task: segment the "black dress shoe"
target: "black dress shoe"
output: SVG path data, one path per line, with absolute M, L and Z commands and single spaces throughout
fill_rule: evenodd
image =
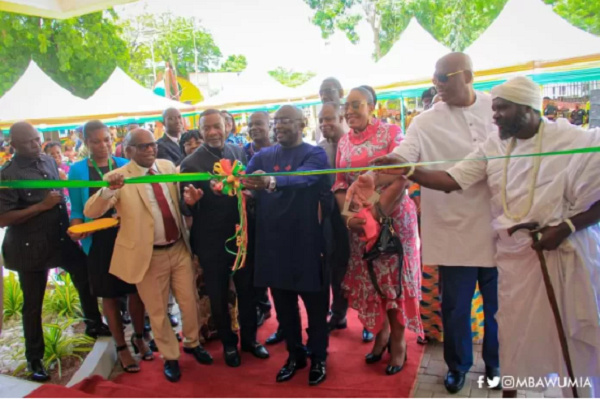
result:
M 486 366 L 485 371 L 486 378 L 489 386 L 489 382 L 494 382 L 498 381 L 498 384 L 490 389 L 495 390 L 502 390 L 501 377 L 500 373 L 500 369 L 495 367 L 490 367 Z
M 185 353 L 193 355 L 199 363 L 207 365 L 209 365 L 213 363 L 213 359 L 211 355 L 200 345 L 197 346 L 193 348 L 190 348 L 184 347 L 183 350 Z
M 257 308 L 257 328 L 262 326 L 264 323 L 266 319 L 265 314 L 260 308 Z
M 93 338 L 104 337 L 111 337 L 112 335 L 109 328 L 106 324 L 102 323 L 89 323 L 86 327 L 85 334 Z
M 149 349 L 153 352 L 159 352 L 159 350 L 154 339 L 151 339 L 148 343 L 148 345 Z
M 295 374 L 297 370 L 305 368 L 307 365 L 307 361 L 305 357 L 301 357 L 297 359 L 290 359 L 289 357 L 285 364 L 280 370 L 277 375 L 276 380 L 278 382 L 284 382 L 290 380 Z
M 131 319 L 130 315 L 128 311 L 124 311 L 123 313 L 122 311 L 122 322 L 124 325 L 128 325 L 131 324 Z
M 445 378 L 444 384 L 448 392 L 454 394 L 460 391 L 464 386 L 466 379 L 466 373 L 459 371 L 455 371 L 449 370 Z
M 313 360 L 311 366 L 309 374 L 309 385 L 314 386 L 319 384 L 323 382 L 326 378 L 326 365 L 325 361 Z
M 256 357 L 260 359 L 266 359 L 270 357 L 269 353 L 265 347 L 259 343 L 255 342 L 247 345 L 243 344 L 241 346 L 242 351 L 251 353 Z
M 266 345 L 273 345 L 281 342 L 284 340 L 283 331 L 279 328 L 277 331 L 270 336 L 269 336 L 265 342 Z
M 179 325 L 179 321 L 177 317 L 171 314 L 168 314 L 168 316 L 170 323 L 172 327 L 175 327 Z
M 168 381 L 172 382 L 176 382 L 180 380 L 181 376 L 181 370 L 180 372 L 179 362 L 176 360 L 166 360 L 164 366 L 164 374 Z
M 175 332 L 175 336 L 178 342 L 181 342 L 182 340 L 182 339 L 181 335 L 177 332 Z
M 335 330 L 339 330 L 348 328 L 347 327 L 347 321 L 345 318 L 341 320 L 336 319 L 332 317 L 328 322 L 328 331 L 331 332 Z
M 224 350 L 224 355 L 226 364 L 230 367 L 239 367 L 241 364 L 241 359 L 237 347 L 225 347 Z
M 31 378 L 33 381 L 42 382 L 48 381 L 50 378 L 41 360 L 33 360 L 27 363 L 27 369 L 31 374 Z
M 363 329 L 362 338 L 363 342 L 371 342 L 373 341 L 375 337 L 374 334 L 366 329 Z

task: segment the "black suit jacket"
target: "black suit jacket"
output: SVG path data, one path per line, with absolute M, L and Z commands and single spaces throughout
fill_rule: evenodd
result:
M 157 140 L 158 148 L 157 158 L 170 160 L 172 162 L 177 166 L 180 164 L 184 157 L 181 150 L 180 146 L 164 134 L 161 138 Z

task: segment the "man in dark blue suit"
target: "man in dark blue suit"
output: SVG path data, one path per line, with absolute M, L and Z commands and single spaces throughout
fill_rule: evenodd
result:
M 163 123 L 165 127 L 165 133 L 161 138 L 157 140 L 158 150 L 157 158 L 170 160 L 172 162 L 177 166 L 180 164 L 184 157 L 184 156 L 179 145 L 179 140 L 184 128 L 184 123 L 180 111 L 174 108 L 169 108 L 163 112 Z

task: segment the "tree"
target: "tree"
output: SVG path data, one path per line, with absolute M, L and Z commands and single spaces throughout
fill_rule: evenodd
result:
M 600 1 L 572 0 L 544 0 L 546 4 L 551 4 L 555 12 L 567 20 L 572 24 L 588 32 L 596 35 L 600 35 Z
M 85 98 L 91 95 L 110 75 L 117 66 L 127 70 L 130 60 L 126 44 L 120 37 L 120 28 L 116 23 L 117 15 L 111 10 L 64 20 L 57 20 L 0 12 L 0 77 L 0 96 L 16 82 L 32 59 L 56 82 L 74 94 Z
M 244 70 L 247 66 L 247 61 L 245 55 L 230 55 L 220 67 L 219 71 L 226 72 L 240 72 Z
M 195 18 L 177 17 L 170 13 L 156 14 L 143 14 L 123 22 L 124 38 L 128 42 L 132 63 L 131 72 L 134 77 L 142 82 L 148 82 L 153 65 L 164 66 L 165 61 L 174 66 L 179 76 L 187 77 L 189 73 L 197 71 L 202 72 L 208 72 L 213 70 L 217 67 L 222 55 L 211 34 L 201 27 L 200 22 Z
M 325 39 L 337 30 L 344 32 L 352 43 L 357 43 L 359 38 L 355 28 L 358 22 L 364 19 L 370 25 L 373 32 L 374 58 L 378 59 L 387 53 L 413 16 L 439 41 L 455 51 L 462 51 L 472 43 L 489 26 L 502 10 L 508 0 L 304 0 L 315 12 L 311 21 L 321 29 L 322 35 Z M 544 0 L 546 4 L 551 4 L 556 13 L 574 25 L 593 34 L 600 35 L 600 2 L 588 0 Z
M 274 70 L 268 71 L 269 75 L 275 79 L 282 84 L 286 86 L 294 88 L 303 84 L 312 78 L 316 75 L 314 72 L 296 72 L 291 69 L 286 69 L 282 67 L 278 67 Z

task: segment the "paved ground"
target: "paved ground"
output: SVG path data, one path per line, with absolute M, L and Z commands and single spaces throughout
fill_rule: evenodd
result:
M 443 359 L 443 344 L 434 342 L 428 344 L 424 355 L 422 361 L 418 376 L 417 382 L 411 396 L 419 398 L 439 398 L 450 397 L 465 398 L 469 397 L 474 398 L 500 398 L 502 395 L 501 391 L 489 390 L 485 388 L 479 389 L 477 381 L 480 375 L 484 375 L 485 366 L 481 357 L 481 345 L 474 345 L 474 365 L 471 371 L 467 375 L 467 381 L 463 389 L 455 395 L 450 395 L 444 387 L 444 378 L 447 372 L 447 367 Z M 518 397 L 527 398 L 558 398 L 563 396 L 560 388 L 550 389 L 542 393 L 538 392 L 518 391 Z

